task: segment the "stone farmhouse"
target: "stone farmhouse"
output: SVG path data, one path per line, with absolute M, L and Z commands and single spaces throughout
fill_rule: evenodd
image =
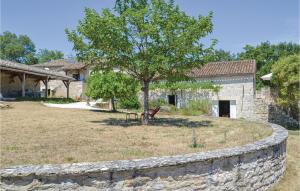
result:
M 259 120 L 273 122 L 286 126 L 299 126 L 299 122 L 291 117 L 275 105 L 276 91 L 269 88 L 264 88 L 258 91 L 256 89 L 256 64 L 255 60 L 242 60 L 238 61 L 230 61 L 207 63 L 203 67 L 194 69 L 189 75 L 199 82 L 211 82 L 222 87 L 217 94 L 207 90 L 189 91 L 185 90 L 171 91 L 162 90 L 150 91 L 150 100 L 159 99 L 164 99 L 167 103 L 175 105 L 178 108 L 186 107 L 190 100 L 207 99 L 212 102 L 212 115 L 218 117 L 243 118 L 250 120 Z M 0 60 L 1 79 L 0 96 L 0 100 L 17 97 L 23 97 L 27 96 L 32 97 L 70 97 L 77 100 L 86 100 L 85 92 L 87 84 L 86 80 L 90 74 L 90 69 L 83 63 L 70 60 L 63 59 L 30 66 L 3 60 Z
M 244 61 L 239 61 L 217 62 L 205 64 L 203 67 L 195 69 L 188 75 L 193 78 L 198 82 L 211 82 L 222 87 L 218 93 L 205 90 L 194 91 L 180 90 L 175 92 L 173 91 L 152 91 L 150 94 L 150 99 L 156 99 L 158 98 L 163 99 L 170 104 L 174 105 L 178 108 L 182 108 L 186 106 L 190 100 L 207 99 L 212 101 L 212 115 L 217 116 L 235 118 L 248 118 L 249 116 L 253 116 L 255 108 L 254 109 L 256 94 L 255 78 L 256 68 L 256 64 L 255 60 L 242 60 Z
M 40 64 L 37 64 L 33 65 L 34 67 L 46 70 L 57 72 L 73 78 L 76 80 L 71 83 L 70 84 L 70 98 L 77 99 L 75 100 L 85 99 L 86 97 L 84 93 L 86 88 L 86 80 L 89 74 L 89 70 L 87 66 L 83 63 L 68 59 L 58 59 L 60 60 L 56 60 Z M 59 80 L 52 80 L 49 82 L 48 89 L 48 96 L 51 97 L 64 97 L 66 93 L 66 89 L 64 87 L 64 83 L 63 83 Z M 42 83 L 40 89 L 44 91 L 45 87 Z

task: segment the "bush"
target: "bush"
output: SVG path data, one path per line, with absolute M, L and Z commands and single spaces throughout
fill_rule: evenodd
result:
M 125 99 L 120 99 L 119 103 L 119 107 L 123 109 L 139 109 L 140 107 L 140 103 L 137 97 L 135 97 L 137 96 Z
M 210 114 L 211 110 L 211 102 L 209 100 L 205 99 L 201 100 L 193 100 L 188 102 L 188 106 L 180 111 L 184 115 L 197 115 Z
M 160 107 L 164 105 L 168 105 L 166 101 L 164 99 L 158 98 L 160 99 L 150 100 L 149 103 L 149 108 L 151 108 Z

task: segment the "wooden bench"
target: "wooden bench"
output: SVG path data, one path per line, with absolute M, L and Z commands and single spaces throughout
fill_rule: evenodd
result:
M 137 120 L 138 120 L 138 114 L 134 112 L 127 112 L 125 113 L 126 119 L 126 123 L 130 118 L 131 120 L 131 116 L 134 116 L 134 119 Z

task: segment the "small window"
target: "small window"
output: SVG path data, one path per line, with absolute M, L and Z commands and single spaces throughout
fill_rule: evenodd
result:
M 80 80 L 80 74 L 73 74 L 72 77 L 77 80 Z

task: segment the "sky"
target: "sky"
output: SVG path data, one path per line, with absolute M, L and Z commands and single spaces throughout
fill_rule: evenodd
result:
M 299 0 L 175 0 L 176 4 L 190 16 L 206 15 L 213 10 L 213 22 L 214 26 L 213 33 L 208 36 L 208 39 L 217 39 L 218 41 L 216 48 L 225 50 L 234 53 L 240 52 L 246 44 L 256 45 L 264 41 L 269 41 L 272 43 L 276 43 L 285 41 L 290 42 L 300 43 L 299 36 L 300 32 L 299 25 Z M 0 0 L 1 14 L 1 32 L 8 31 L 18 34 L 25 34 L 30 37 L 35 44 L 37 50 L 42 49 L 59 50 L 63 52 L 67 57 L 75 54 L 72 43 L 68 42 L 65 32 L 66 28 L 71 29 L 75 29 L 79 22 L 84 16 L 83 11 L 85 7 L 93 8 L 99 12 L 104 8 L 113 8 L 114 4 L 114 0 Z

